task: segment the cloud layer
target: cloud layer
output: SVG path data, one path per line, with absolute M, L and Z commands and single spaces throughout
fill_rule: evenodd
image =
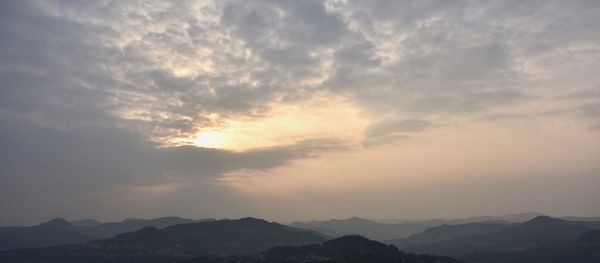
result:
M 173 2 L 103 1 L 87 2 L 59 0 L 41 2 L 8 0 L 0 4 L 0 155 L 0 211 L 13 211 L 18 204 L 13 201 L 27 192 L 34 192 L 23 202 L 42 207 L 44 202 L 63 202 L 91 193 L 160 185 L 187 184 L 198 178 L 214 179 L 233 171 L 268 171 L 301 159 L 314 158 L 321 154 L 387 145 L 444 127 L 527 119 L 535 121 L 556 118 L 596 133 L 600 130 L 600 76 L 595 72 L 600 66 L 599 2 L 595 1 L 493 1 L 482 3 L 455 0 L 407 1 L 336 1 L 177 1 Z M 346 100 L 360 111 L 368 126 L 352 140 L 332 134 L 295 137 L 279 145 L 241 151 L 202 148 L 189 145 L 201 131 L 226 128 L 230 120 L 242 120 L 247 123 L 271 117 L 273 110 L 282 105 L 304 106 L 315 97 Z M 8 221 L 42 216 L 15 213 Z M 334 111 L 334 104 L 322 106 Z

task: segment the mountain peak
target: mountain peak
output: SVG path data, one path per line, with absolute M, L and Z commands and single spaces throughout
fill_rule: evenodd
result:
M 252 217 L 244 217 L 246 218 L 241 218 L 238 220 L 243 221 L 248 221 L 263 222 L 269 222 L 267 221 L 266 220 Z
M 73 226 L 74 225 L 70 222 L 62 218 L 54 218 L 54 219 L 47 221 L 36 226 L 49 227 L 68 228 L 72 228 Z
M 361 218 L 356 216 L 351 217 L 346 219 L 331 219 L 328 221 L 323 221 L 325 222 L 329 222 L 334 223 L 338 222 L 355 223 L 370 223 L 375 222 L 368 219 Z M 318 222 L 317 220 L 316 222 Z
M 566 221 L 548 216 L 542 215 L 543 216 L 538 216 L 526 222 L 526 224 L 530 225 L 545 226 L 559 226 L 567 224 L 567 222 Z
M 367 219 L 366 219 L 355 216 L 352 217 L 347 220 L 350 221 L 372 221 Z

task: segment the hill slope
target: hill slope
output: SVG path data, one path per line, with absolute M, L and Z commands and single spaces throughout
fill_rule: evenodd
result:
M 352 217 L 352 218 L 340 220 L 334 219 L 323 221 L 312 221 L 304 223 L 298 222 L 291 224 L 291 226 L 320 232 L 332 236 L 359 235 L 380 241 L 398 238 L 406 237 L 412 234 L 421 232 L 428 226 L 417 223 L 386 224 L 356 217 Z
M 85 244 L 47 248 L 27 249 L 0 253 L 0 262 L 28 262 L 32 263 L 69 262 L 174 262 L 182 260 L 201 258 L 200 262 L 208 262 L 216 257 L 221 257 L 254 253 L 278 246 L 302 245 L 323 242 L 326 238 L 322 234 L 252 218 L 246 218 L 237 220 L 221 220 L 177 225 L 161 229 L 153 227 L 147 227 L 137 231 L 121 234 L 109 239 L 95 241 Z
M 345 236 L 325 242 L 321 245 L 312 245 L 297 247 L 280 247 L 271 249 L 263 253 L 264 262 L 269 263 L 278 263 L 287 262 L 291 263 L 298 262 L 317 262 L 340 263 L 360 263 L 364 262 L 375 263 L 390 263 L 395 262 L 418 263 L 456 263 L 462 261 L 446 257 L 441 257 L 424 255 L 406 254 L 402 252 L 392 245 L 388 245 L 359 236 Z
M 387 241 L 400 247 L 413 246 L 445 241 L 464 236 L 480 235 L 499 231 L 508 228 L 509 224 L 486 222 L 482 222 L 478 223 L 469 223 L 457 225 L 444 225 L 428 228 L 424 231 L 418 234 L 414 234 L 405 239 L 398 239 Z
M 175 225 L 161 230 L 150 226 L 135 232 L 121 234 L 110 239 L 94 242 L 95 244 L 105 246 L 124 246 L 129 247 L 166 248 L 175 247 L 187 252 L 218 255 L 254 253 L 276 246 L 309 244 L 322 242 L 325 238 L 322 234 L 294 228 L 276 223 L 271 223 L 264 220 L 251 218 L 245 218 L 237 220 L 223 220 Z
M 150 225 L 157 228 L 162 228 L 178 224 L 209 221 L 214 219 L 195 220 L 177 217 L 163 217 L 159 218 L 146 220 L 144 219 L 126 220 L 119 222 L 101 224 L 94 220 L 82 220 L 71 222 L 61 218 L 56 218 L 35 226 L 27 227 L 4 227 L 0 228 L 0 251 L 5 250 L 39 247 L 44 247 L 71 244 L 79 244 L 103 238 L 109 238 L 122 233 L 139 230 Z
M 317 244 L 297 246 L 288 246 L 272 248 L 263 252 L 249 255 L 220 257 L 187 253 L 176 249 L 160 249 L 143 247 L 135 249 L 120 247 L 103 247 L 96 245 L 33 249 L 0 253 L 0 261 L 16 263 L 75 263 L 85 262 L 100 263 L 114 263 L 118 262 L 139 263 L 268 263 L 363 263 L 461 263 L 462 261 L 448 257 L 444 257 L 403 253 L 393 246 L 384 244 L 358 236 L 347 236 Z
M 57 218 L 31 227 L 18 227 L 4 232 L 0 232 L 0 251 L 26 248 L 54 246 L 70 244 L 74 244 L 87 242 L 93 240 L 94 238 L 80 233 L 76 231 L 74 226 L 69 222 L 61 218 Z
M 505 251 L 521 251 L 538 247 L 571 242 L 590 229 L 590 227 L 576 222 L 572 222 L 545 216 L 540 216 L 524 223 L 514 224 L 498 231 L 477 235 L 465 235 L 442 241 L 422 244 L 415 244 L 397 243 L 401 248 L 410 251 L 422 253 L 432 253 L 446 255 L 457 255 L 471 253 L 496 252 Z
M 569 263 L 573 262 L 582 263 L 596 263 L 600 262 L 600 230 L 593 230 L 587 232 L 577 239 L 572 241 L 528 249 L 522 251 L 502 252 L 474 253 L 461 255 L 460 257 L 474 263 L 528 263 L 533 262 L 556 263 Z
M 179 224 L 184 224 L 198 222 L 210 221 L 215 219 L 207 219 L 195 220 L 178 217 L 160 217 L 162 218 L 150 219 L 127 219 L 120 222 L 105 223 L 88 227 L 78 227 L 77 231 L 83 234 L 94 237 L 97 239 L 105 238 L 109 238 L 122 233 L 130 232 L 139 230 L 145 227 L 151 226 L 157 228 L 163 228 Z

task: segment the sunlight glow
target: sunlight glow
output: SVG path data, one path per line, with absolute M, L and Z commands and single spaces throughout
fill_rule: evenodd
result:
M 199 146 L 209 148 L 222 148 L 224 144 L 225 138 L 224 134 L 222 132 L 216 131 L 207 131 L 199 134 L 197 138 L 195 139 L 194 143 Z

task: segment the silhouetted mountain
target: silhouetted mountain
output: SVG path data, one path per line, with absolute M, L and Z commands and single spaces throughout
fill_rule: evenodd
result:
M 558 244 L 566 244 L 572 242 L 584 233 L 590 230 L 589 226 L 584 225 L 579 222 L 571 222 L 545 216 L 540 216 L 524 223 L 514 224 L 498 231 L 476 235 L 469 235 L 461 236 L 443 241 L 424 244 L 398 244 L 401 248 L 410 251 L 422 253 L 431 253 L 445 255 L 459 256 L 465 254 L 479 254 L 491 252 L 503 252 L 524 251 L 540 247 L 551 246 Z
M 378 220 L 376 221 L 389 224 L 410 223 L 417 223 L 425 225 L 429 227 L 434 226 L 444 225 L 445 224 L 450 225 L 454 225 L 470 223 L 481 222 L 509 223 L 520 223 L 528 221 L 543 214 L 536 212 L 530 212 L 526 213 L 522 213 L 505 215 L 497 216 L 480 216 L 464 218 L 450 219 L 424 219 L 420 220 L 394 219 L 389 219 Z
M 600 222 L 600 217 L 584 217 L 568 216 L 564 216 L 566 217 L 561 217 L 559 218 L 565 220 L 569 221 L 573 221 L 588 222 Z
M 600 230 L 593 230 L 585 233 L 579 238 L 575 240 L 549 245 L 532 248 L 520 251 L 507 251 L 497 252 L 475 253 L 460 255 L 460 257 L 474 263 L 528 263 L 533 262 L 556 263 L 570 263 L 574 262 L 581 263 L 596 263 L 600 262 Z
M 400 247 L 411 246 L 439 242 L 449 240 L 463 236 L 478 235 L 495 232 L 509 227 L 509 224 L 497 223 L 482 222 L 480 223 L 471 223 L 456 225 L 443 225 L 429 228 L 418 234 L 414 234 L 405 239 L 397 239 L 388 241 L 388 243 L 393 243 Z
M 276 246 L 301 245 L 322 242 L 326 237 L 319 233 L 291 227 L 254 218 L 245 218 L 237 220 L 220 220 L 176 225 L 161 229 L 150 226 L 134 232 L 121 234 L 109 239 L 96 241 L 85 244 L 42 249 L 30 249 L 0 253 L 0 262 L 91 262 L 179 262 L 192 259 L 202 262 L 209 260 L 217 260 L 213 257 L 257 253 Z
M 72 223 L 62 218 L 57 218 L 44 222 L 36 226 L 43 227 L 54 227 L 67 229 L 71 229 L 75 226 Z
M 555 218 L 553 218 L 549 216 L 538 216 L 526 222 L 524 225 L 542 227 L 563 227 L 568 225 L 569 224 L 567 221 Z
M 163 217 L 161 218 L 146 220 L 142 219 L 136 220 L 125 220 L 121 222 L 100 224 L 95 224 L 96 220 L 87 220 L 82 223 L 90 225 L 88 226 L 78 226 L 62 218 L 56 218 L 32 227 L 6 227 L 0 228 L 0 250 L 53 246 L 59 245 L 83 243 L 99 239 L 112 237 L 118 234 L 139 230 L 148 226 L 153 226 L 158 228 L 162 228 L 178 224 L 197 222 L 214 219 L 194 220 L 176 217 Z
M 377 240 L 386 240 L 403 237 L 406 237 L 412 234 L 420 232 L 427 228 L 427 226 L 416 223 L 388 224 L 381 223 L 366 219 L 355 217 L 353 217 L 348 219 L 342 220 L 333 219 L 325 221 L 312 221 L 304 223 L 298 222 L 291 224 L 291 226 L 320 232 L 332 236 L 356 235 L 360 235 Z
M 20 227 L 13 230 L 0 233 L 0 250 L 7 250 L 27 248 L 53 246 L 69 244 L 74 244 L 87 242 L 93 240 L 93 238 L 82 234 L 75 231 L 73 226 L 67 221 L 60 219 L 56 219 L 31 227 Z
M 82 220 L 77 220 L 71 221 L 72 224 L 77 227 L 91 227 L 96 226 L 102 224 L 102 223 L 94 219 L 80 219 Z
M 460 262 L 457 258 L 473 263 L 511 263 L 540 262 L 563 263 L 570 262 L 585 263 L 600 262 L 600 230 L 594 228 L 599 222 L 583 221 L 570 221 L 544 216 L 539 216 L 523 223 L 505 224 L 484 222 L 458 225 L 445 225 L 433 227 L 402 240 L 400 249 L 356 235 L 346 236 L 323 242 L 327 238 L 322 234 L 253 218 L 246 218 L 235 220 L 214 220 L 172 225 L 161 229 L 158 227 L 190 219 L 168 217 L 151 220 L 133 219 L 107 224 L 112 227 L 116 224 L 128 225 L 153 224 L 132 232 L 122 233 L 111 238 L 89 242 L 91 238 L 75 231 L 94 229 L 106 224 L 90 227 L 78 227 L 63 219 L 56 219 L 31 227 L 7 227 L 0 234 L 0 248 L 19 250 L 0 251 L 0 262 L 23 263 L 73 263 L 80 262 L 103 263 L 129 262 L 178 263 L 290 263 L 311 262 L 344 263 L 373 262 L 377 263 L 398 262 L 408 263 L 413 262 Z M 346 221 L 357 224 L 372 224 L 370 220 L 352 218 Z M 438 254 L 452 257 L 421 255 L 412 253 Z
M 139 230 L 145 227 L 152 226 L 158 228 L 163 228 L 179 224 L 184 224 L 196 222 L 200 222 L 213 220 L 215 219 L 209 219 L 195 220 L 177 217 L 160 217 L 162 218 L 150 219 L 127 219 L 120 222 L 105 223 L 89 227 L 81 227 L 77 229 L 80 233 L 100 239 L 101 238 L 109 238 L 119 234 Z
M 118 246 L 141 247 L 165 249 L 175 246 L 184 251 L 194 253 L 220 255 L 254 253 L 276 246 L 308 244 L 321 242 L 326 238 L 320 233 L 294 228 L 276 223 L 271 223 L 264 220 L 251 218 L 245 218 L 237 220 L 223 220 L 174 225 L 161 230 L 150 226 L 135 232 L 121 234 L 110 239 L 97 241 L 93 243 L 103 246 Z
M 424 263 L 433 262 L 439 263 L 452 262 L 462 262 L 448 257 L 441 257 L 424 255 L 406 254 L 397 249 L 396 247 L 367 239 L 361 236 L 351 235 L 353 236 L 346 236 L 325 242 L 321 245 L 310 245 L 298 247 L 279 247 L 268 250 L 262 254 L 264 259 L 260 262 L 271 263 L 320 262 L 339 263 L 367 262 L 371 263 L 404 262 L 408 263 L 415 262 L 420 262 Z

